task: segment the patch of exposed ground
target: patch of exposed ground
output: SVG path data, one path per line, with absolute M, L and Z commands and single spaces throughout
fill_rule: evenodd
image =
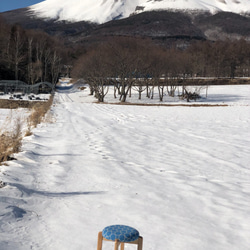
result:
M 26 108 L 32 108 L 38 104 L 38 105 L 41 104 L 41 105 L 45 102 L 39 101 L 33 101 L 19 100 L 0 99 L 0 108 L 5 109 L 9 109 Z
M 0 188 L 2 188 L 6 186 L 6 185 L 7 184 L 2 181 L 0 181 Z

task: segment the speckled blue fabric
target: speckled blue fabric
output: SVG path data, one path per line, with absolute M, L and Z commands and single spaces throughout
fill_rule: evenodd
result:
M 132 242 L 138 239 L 139 237 L 139 232 L 135 229 L 131 227 L 123 225 L 113 225 L 111 226 L 105 227 L 102 232 L 103 237 L 109 240 L 115 241 L 117 239 L 121 242 Z

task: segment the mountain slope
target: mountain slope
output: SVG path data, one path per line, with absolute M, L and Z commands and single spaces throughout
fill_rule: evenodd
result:
M 214 14 L 208 12 L 192 13 L 181 11 L 148 11 L 117 20 L 112 20 L 103 24 L 99 24 L 84 21 L 78 22 L 59 21 L 56 19 L 50 19 L 46 20 L 42 18 L 35 18 L 30 15 L 30 11 L 26 8 L 7 12 L 0 13 L 0 18 L 5 19 L 7 23 L 13 24 L 18 23 L 26 29 L 40 29 L 51 35 L 62 37 L 65 41 L 70 42 L 90 43 L 103 40 L 113 36 L 147 37 L 159 43 L 168 43 L 172 41 L 184 39 L 185 40 L 201 40 L 206 39 L 210 40 L 227 39 L 238 39 L 242 38 L 250 40 L 250 17 L 244 16 L 229 12 L 221 12 Z
M 250 16 L 229 12 L 220 12 L 212 13 L 213 11 L 224 9 L 228 10 L 234 7 L 234 10 L 239 12 L 243 10 L 250 12 L 249 0 L 152 0 L 97 0 L 93 1 L 85 0 L 65 0 L 59 5 L 57 0 L 46 0 L 36 5 L 22 9 L 0 13 L 0 17 L 2 17 L 10 24 L 18 23 L 27 29 L 41 29 L 51 35 L 63 37 L 66 42 L 78 42 L 91 43 L 97 41 L 101 41 L 111 36 L 128 36 L 147 37 L 159 43 L 166 43 L 174 41 L 187 40 L 201 40 L 206 39 L 210 40 L 244 38 L 250 40 Z
M 124 18 L 129 16 L 132 14 L 136 14 L 140 12 L 156 10 L 165 10 L 169 9 L 176 10 L 195 10 L 208 11 L 214 13 L 220 11 L 225 11 L 237 13 L 250 12 L 250 7 L 249 0 L 94 0 L 96 1 L 88 0 L 64 0 L 63 3 L 58 4 L 58 0 L 46 0 L 30 7 L 30 14 L 44 18 L 72 21 L 87 21 L 99 23 L 104 23 L 110 20 Z

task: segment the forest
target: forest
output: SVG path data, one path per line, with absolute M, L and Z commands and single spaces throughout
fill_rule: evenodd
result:
M 84 78 L 90 86 L 92 91 L 100 102 L 104 102 L 104 97 L 110 84 L 114 85 L 117 92 L 120 96 L 120 101 L 125 102 L 128 95 L 132 87 L 138 89 L 140 99 L 140 93 L 146 89 L 148 98 L 150 94 L 149 86 L 158 88 L 160 100 L 162 100 L 165 87 L 168 87 L 168 94 L 172 96 L 177 85 L 186 86 L 194 83 L 195 79 L 206 78 L 221 79 L 240 77 L 249 77 L 250 69 L 250 43 L 242 39 L 243 40 L 229 41 L 231 40 L 213 42 L 209 41 L 197 41 L 184 50 L 174 47 L 166 49 L 155 45 L 150 40 L 144 39 L 121 37 L 113 37 L 113 38 L 90 49 L 83 55 L 78 58 L 73 69 L 73 76 L 79 78 Z M 193 95 L 193 93 L 187 93 L 184 88 L 183 95 Z
M 229 39 L 213 41 L 203 40 L 196 40 L 192 42 L 186 47 L 171 46 L 167 48 L 156 44 L 151 38 L 116 36 L 109 36 L 102 40 L 89 45 L 76 43 L 66 44 L 63 38 L 53 37 L 42 31 L 34 30 L 26 30 L 17 25 L 9 25 L 0 19 L 0 80 L 21 80 L 29 84 L 33 84 L 43 81 L 48 81 L 54 84 L 57 83 L 59 77 L 68 73 L 70 64 L 71 77 L 78 78 L 83 78 L 91 85 L 93 92 L 101 93 L 98 99 L 102 102 L 103 89 L 106 85 L 111 84 L 123 86 L 123 95 L 122 100 L 126 101 L 126 93 L 132 85 L 136 85 L 137 87 L 150 81 L 150 84 L 163 84 L 176 85 L 179 80 L 201 77 L 226 78 L 250 77 L 250 42 L 244 39 L 236 40 Z
M 54 37 L 50 36 L 43 31 L 27 30 L 18 25 L 9 25 L 0 19 L 0 80 L 20 80 L 32 85 L 38 82 L 48 81 L 54 84 L 56 83 L 61 72 L 63 63 L 65 57 L 66 49 L 61 41 Z

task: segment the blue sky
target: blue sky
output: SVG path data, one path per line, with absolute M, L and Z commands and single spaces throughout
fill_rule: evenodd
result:
M 15 9 L 26 7 L 43 1 L 44 0 L 0 0 L 0 12 L 2 12 Z

